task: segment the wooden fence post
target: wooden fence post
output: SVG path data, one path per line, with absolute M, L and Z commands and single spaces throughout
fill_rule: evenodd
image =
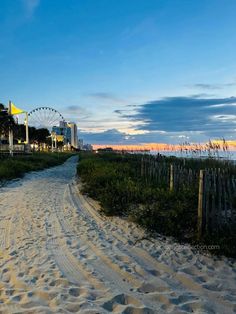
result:
M 174 182 L 173 177 L 173 164 L 171 164 L 170 167 L 170 191 L 173 191 L 174 184 L 173 180 Z
M 197 235 L 198 239 L 200 239 L 202 234 L 202 229 L 203 211 L 203 177 L 204 171 L 202 170 L 200 170 L 199 181 L 199 185 L 198 202 L 198 220 L 197 231 Z

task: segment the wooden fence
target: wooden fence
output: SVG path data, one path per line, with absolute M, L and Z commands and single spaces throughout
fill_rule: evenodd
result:
M 232 232 L 236 232 L 236 174 L 228 167 L 228 163 L 222 163 L 222 168 L 209 168 L 201 169 L 201 162 L 197 161 L 191 167 L 191 163 L 185 164 L 185 160 L 175 160 L 171 162 L 165 158 L 149 156 L 144 156 L 141 160 L 140 173 L 146 183 L 149 183 L 162 188 L 168 189 L 173 192 L 185 189 L 193 189 L 198 197 L 198 209 L 196 209 L 198 214 L 198 235 L 200 238 L 203 233 L 217 233 L 227 229 Z
M 207 169 L 203 171 L 203 184 L 202 191 L 203 189 L 202 210 L 203 213 L 202 218 L 202 232 L 207 231 L 211 233 L 214 232 L 218 232 L 227 229 L 230 231 L 236 231 L 236 176 L 229 173 L 223 169 Z

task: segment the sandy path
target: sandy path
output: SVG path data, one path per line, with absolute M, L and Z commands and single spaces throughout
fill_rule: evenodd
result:
M 28 174 L 22 179 L 11 182 L 0 190 L 0 313 L 166 313 L 236 313 L 236 263 L 226 259 L 218 259 L 196 253 L 188 246 L 180 246 L 168 240 L 158 239 L 154 241 L 142 240 L 143 231 L 132 224 L 117 218 L 105 218 L 98 213 L 98 205 L 92 200 L 82 195 L 75 180 L 76 159 L 72 158 L 63 165 L 42 171 Z

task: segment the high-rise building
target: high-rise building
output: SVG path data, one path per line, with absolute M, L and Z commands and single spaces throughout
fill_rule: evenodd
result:
M 78 148 L 78 144 L 77 129 L 77 125 L 74 123 L 68 123 L 64 121 L 60 121 L 59 126 L 53 126 L 52 131 L 53 132 L 58 136 L 63 136 L 64 140 L 64 144 L 66 145 L 70 144 L 72 147 L 77 148 Z
M 81 151 L 83 148 L 83 139 L 78 139 L 78 147 Z
M 71 146 L 75 147 L 73 148 L 78 148 L 78 140 L 77 129 L 77 125 L 75 123 L 69 122 L 71 123 L 68 123 L 69 128 L 70 126 L 71 132 L 71 143 L 70 141 Z
M 68 127 L 67 126 L 67 122 L 63 121 L 60 121 L 59 123 L 59 127 L 62 128 Z

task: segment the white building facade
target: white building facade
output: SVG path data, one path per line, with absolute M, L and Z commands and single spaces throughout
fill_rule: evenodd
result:
M 72 122 L 68 123 L 69 128 L 70 126 L 71 132 L 71 146 L 77 149 L 78 147 L 78 141 L 77 126 L 75 123 L 70 123 Z

